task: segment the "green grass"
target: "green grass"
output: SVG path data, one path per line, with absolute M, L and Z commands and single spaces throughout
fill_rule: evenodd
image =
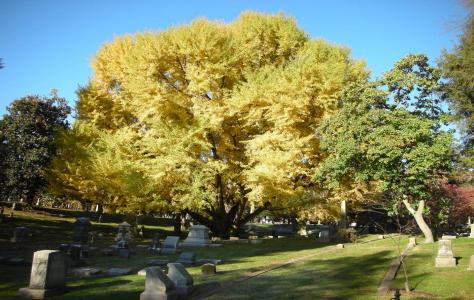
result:
M 376 290 L 390 263 L 397 255 L 397 242 L 403 247 L 407 244 L 407 237 L 396 237 L 392 239 L 377 240 L 375 236 L 365 236 L 359 240 L 359 244 L 346 244 L 346 249 L 337 249 L 332 245 L 318 243 L 312 238 L 297 237 L 293 238 L 267 239 L 261 244 L 226 242 L 222 247 L 202 248 L 187 248 L 183 251 L 192 251 L 196 253 L 197 258 L 209 258 L 224 259 L 223 263 L 218 265 L 218 274 L 211 276 L 202 275 L 198 266 L 188 268 L 194 279 L 197 293 L 201 293 L 295 258 L 316 254 L 306 260 L 287 265 L 259 275 L 237 285 L 228 287 L 219 293 L 213 295 L 208 299 L 375 299 Z M 430 293 L 437 296 L 455 299 L 474 299 L 472 286 L 473 274 L 466 271 L 469 255 L 474 254 L 474 240 L 460 239 L 454 242 L 454 251 L 457 256 L 461 256 L 460 265 L 454 269 L 435 269 L 433 265 L 437 245 L 424 245 L 418 246 L 408 261 L 412 285 L 416 290 Z M 8 220 L 0 226 L 0 256 L 24 257 L 31 260 L 33 251 L 44 249 L 56 249 L 61 242 L 70 242 L 72 238 L 72 219 L 20 212 L 14 220 Z M 68 277 L 67 283 L 71 290 L 63 295 L 51 299 L 104 299 L 138 299 L 140 294 L 144 289 L 144 278 L 136 275 L 109 277 L 98 277 L 83 279 Z M 133 269 L 133 275 L 151 259 L 162 258 L 173 260 L 178 256 L 164 256 L 151 253 L 144 248 L 134 247 L 132 258 L 127 260 L 117 257 L 104 257 L 97 253 L 88 259 L 89 266 L 105 269 L 112 267 L 127 267 Z M 17 299 L 18 288 L 28 286 L 30 267 L 0 266 L 0 299 Z M 102 248 L 112 245 L 117 229 L 117 224 L 93 224 L 93 231 L 105 233 L 103 237 L 97 239 L 95 245 Z M 15 226 L 27 226 L 35 232 L 30 242 L 13 244 L 8 241 Z M 150 238 L 156 232 L 171 234 L 171 227 L 147 227 Z M 145 239 L 134 244 L 149 244 L 150 239 Z M 402 286 L 403 281 L 396 280 L 393 287 Z

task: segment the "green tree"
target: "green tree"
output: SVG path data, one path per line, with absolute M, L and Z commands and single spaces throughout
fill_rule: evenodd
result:
M 7 109 L 7 112 L 0 121 L 0 137 L 2 141 L 2 170 L 3 180 L 2 185 L 3 189 L 2 193 L 3 197 L 15 200 L 23 200 L 32 205 L 33 198 L 46 186 L 45 173 L 52 157 L 56 153 L 55 136 L 59 129 L 67 127 L 66 119 L 70 109 L 63 98 L 59 98 L 53 90 L 51 98 L 35 96 L 27 96 L 12 102 Z
M 359 200 L 369 200 L 381 202 L 392 212 L 398 208 L 397 203 L 403 203 L 415 219 L 425 236 L 425 242 L 433 242 L 432 231 L 423 219 L 423 214 L 426 210 L 425 201 L 430 199 L 430 184 L 436 181 L 439 175 L 450 168 L 452 139 L 451 133 L 441 130 L 442 111 L 440 106 L 439 83 L 440 79 L 439 70 L 429 67 L 427 58 L 422 55 L 409 55 L 398 62 L 378 83 L 365 81 L 349 85 L 342 95 L 342 108 L 338 113 L 325 121 L 318 132 L 321 139 L 321 148 L 326 151 L 326 157 L 317 170 L 315 179 L 318 184 L 329 188 L 329 197 Z
M 366 78 L 368 73 L 363 62 L 352 60 L 348 49 L 317 40 L 310 40 L 304 32 L 297 28 L 295 21 L 282 15 L 265 15 L 249 12 L 242 14 L 235 22 L 228 24 L 200 19 L 190 24 L 172 28 L 156 33 L 145 33 L 121 37 L 103 46 L 93 61 L 94 75 L 88 85 L 79 91 L 77 123 L 97 135 L 84 163 L 91 180 L 103 194 L 102 199 L 106 204 L 123 209 L 147 211 L 155 208 L 178 212 L 187 211 L 193 218 L 209 227 L 215 234 L 225 237 L 263 210 L 269 208 L 300 207 L 318 202 L 320 198 L 311 180 L 313 168 L 320 162 L 319 142 L 313 133 L 321 121 L 337 109 L 338 94 L 347 83 Z M 65 151 L 63 161 L 76 157 L 74 151 Z
M 465 166 L 470 167 L 474 167 L 474 154 L 473 150 L 474 142 L 474 15 L 472 12 L 472 0 L 471 3 L 471 13 L 465 25 L 464 30 L 458 45 L 454 48 L 452 52 L 444 52 L 440 61 L 440 65 L 447 80 L 443 87 L 460 124 L 463 131 Z

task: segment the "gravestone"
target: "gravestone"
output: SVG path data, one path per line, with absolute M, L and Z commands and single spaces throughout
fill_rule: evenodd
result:
M 73 261 L 78 261 L 81 259 L 82 245 L 75 244 L 71 244 L 69 248 L 70 257 L 72 260 Z
M 176 290 L 179 295 L 186 296 L 190 294 L 193 289 L 193 279 L 182 264 L 178 263 L 170 263 L 166 266 L 168 266 L 168 278 L 174 283 Z
M 210 229 L 205 226 L 201 225 L 195 225 L 190 228 L 190 229 L 187 237 L 182 244 L 182 246 L 201 247 L 208 246 L 212 243 L 209 237 L 209 230 Z
M 21 242 L 28 240 L 30 231 L 28 228 L 24 227 L 17 227 L 14 229 L 13 236 L 11 239 L 11 241 L 12 243 Z
M 456 265 L 456 259 L 455 259 L 453 254 L 451 240 L 447 240 L 441 239 L 438 243 L 438 252 L 437 256 L 435 260 L 435 267 L 455 267 Z
M 88 241 L 90 223 L 89 219 L 82 217 L 81 218 L 77 218 L 74 224 L 74 228 L 73 241 L 75 243 L 82 244 L 86 244 Z
M 60 294 L 64 292 L 66 272 L 66 262 L 64 254 L 56 250 L 42 250 L 34 252 L 29 287 L 19 289 L 19 296 L 28 299 L 42 299 L 51 296 Z
M 108 274 L 112 276 L 119 276 L 126 275 L 131 273 L 131 269 L 129 268 L 109 268 L 107 271 Z
M 338 249 L 344 249 L 345 247 L 345 245 L 343 244 L 337 244 L 336 247 Z
M 470 258 L 469 262 L 469 266 L 468 266 L 467 270 L 472 271 L 474 271 L 474 255 L 471 255 Z
M 176 263 L 179 263 L 187 265 L 193 265 L 195 262 L 195 257 L 196 257 L 195 253 L 191 252 L 183 252 L 179 257 Z
M 216 274 L 216 265 L 211 263 L 206 263 L 201 266 L 201 270 L 202 274 L 207 275 L 212 275 Z
M 450 235 L 446 234 L 442 236 L 442 240 L 452 240 L 457 239 L 457 236 L 453 235 Z
M 158 251 L 160 248 L 159 234 L 157 232 L 154 236 L 154 237 L 150 246 L 148 249 L 152 251 Z
M 319 235 L 319 239 L 317 239 L 321 242 L 328 242 L 330 241 L 329 236 L 329 227 L 327 226 L 323 226 L 320 228 Z
M 470 224 L 470 233 L 469 238 L 474 238 L 474 224 Z
M 175 285 L 161 269 L 160 267 L 150 267 L 146 269 L 145 291 L 140 294 L 140 300 L 173 300 L 178 299 L 178 294 L 175 289 Z
M 118 231 L 115 241 L 119 242 L 120 241 L 126 241 L 127 243 L 130 241 L 131 235 L 131 226 L 130 224 L 126 222 L 121 222 L 118 227 Z
M 411 247 L 413 247 L 417 245 L 416 242 L 416 238 L 414 237 L 410 237 L 409 240 L 408 246 Z
M 161 249 L 161 254 L 174 254 L 177 252 L 177 248 L 179 241 L 179 237 L 177 236 L 167 236 L 163 244 L 163 246 Z

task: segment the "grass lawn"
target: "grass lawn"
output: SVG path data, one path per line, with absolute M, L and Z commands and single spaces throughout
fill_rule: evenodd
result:
M 474 255 L 474 240 L 464 237 L 452 241 L 454 256 L 459 258 L 457 266 L 453 268 L 435 268 L 435 259 L 438 247 L 437 243 L 431 244 L 422 244 L 417 246 L 411 253 L 406 261 L 410 287 L 415 289 L 418 292 L 427 292 L 440 299 L 474 299 L 474 271 L 467 271 L 470 255 Z M 402 272 L 399 272 L 397 278 L 392 284 L 392 288 L 402 288 L 404 285 L 404 278 Z
M 188 268 L 194 279 L 198 294 L 224 285 L 225 289 L 213 295 L 208 299 L 373 299 L 378 286 L 390 263 L 397 255 L 395 238 L 365 242 L 377 238 L 373 236 L 367 236 L 355 244 L 348 244 L 345 249 L 336 249 L 334 245 L 317 243 L 313 238 L 295 238 L 265 239 L 262 244 L 254 244 L 231 242 L 225 243 L 222 247 L 210 248 L 185 248 L 196 253 L 197 258 L 211 258 L 224 259 L 223 263 L 218 265 L 218 274 L 211 276 L 202 275 L 198 266 Z M 22 212 L 13 220 L 8 220 L 0 226 L 0 256 L 24 257 L 31 260 L 32 252 L 41 249 L 57 249 L 58 244 L 72 241 L 72 219 L 54 217 Z M 460 260 L 460 266 L 451 270 L 435 270 L 432 265 L 437 245 L 423 245 L 418 247 L 408 262 L 416 289 L 438 295 L 459 297 L 455 299 L 474 299 L 473 288 L 469 289 L 469 280 L 473 280 L 473 273 L 465 271 L 469 253 L 474 254 L 474 240 L 460 239 L 455 242 L 454 250 L 456 255 L 464 257 Z M 68 293 L 50 299 L 138 299 L 140 294 L 144 289 L 144 277 L 136 275 L 109 277 L 98 277 L 82 279 L 71 277 L 66 278 L 68 285 L 71 289 Z M 158 258 L 174 260 L 177 256 L 164 256 L 151 253 L 144 248 L 134 247 L 135 254 L 129 260 L 116 257 L 104 257 L 97 253 L 88 259 L 89 266 L 105 269 L 112 267 L 127 267 L 133 269 L 133 274 L 145 266 L 150 259 Z M 0 299 L 16 299 L 17 289 L 28 285 L 30 267 L 0 265 Z M 91 230 L 103 233 L 103 237 L 97 239 L 94 246 L 105 247 L 112 245 L 116 232 L 117 224 L 94 224 Z M 9 242 L 14 226 L 26 226 L 33 230 L 32 241 L 15 244 Z M 315 254 L 309 258 L 261 274 L 236 285 L 228 284 L 237 279 L 252 275 L 256 272 L 289 260 Z M 171 234 L 171 228 L 167 227 L 150 228 L 146 226 L 150 237 L 156 232 Z M 400 244 L 404 247 L 407 242 L 407 237 L 401 237 Z M 144 245 L 149 244 L 150 240 L 146 239 L 135 243 Z M 439 289 L 439 281 L 444 281 L 447 287 Z M 465 250 L 461 251 L 461 244 Z

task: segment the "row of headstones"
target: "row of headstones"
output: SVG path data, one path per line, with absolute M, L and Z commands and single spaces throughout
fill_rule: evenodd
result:
M 452 244 L 451 240 L 456 239 L 456 236 L 443 236 L 441 240 L 438 241 L 438 249 L 437 256 L 435 259 L 435 267 L 443 268 L 446 267 L 456 267 L 456 259 L 453 252 L 452 248 Z M 471 255 L 470 259 L 469 264 L 468 270 L 474 271 L 474 255 Z M 470 238 L 474 238 L 471 230 Z
M 65 255 L 59 251 L 55 250 L 42 250 L 34 252 L 29 287 L 19 289 L 20 297 L 31 299 L 40 299 L 64 293 L 66 284 L 66 275 L 67 267 Z M 179 296 L 186 296 L 193 290 L 193 279 L 181 263 L 167 263 L 168 271 L 166 275 L 160 267 L 152 267 L 146 268 L 146 275 L 145 290 L 140 296 L 140 300 L 157 299 L 174 299 Z

